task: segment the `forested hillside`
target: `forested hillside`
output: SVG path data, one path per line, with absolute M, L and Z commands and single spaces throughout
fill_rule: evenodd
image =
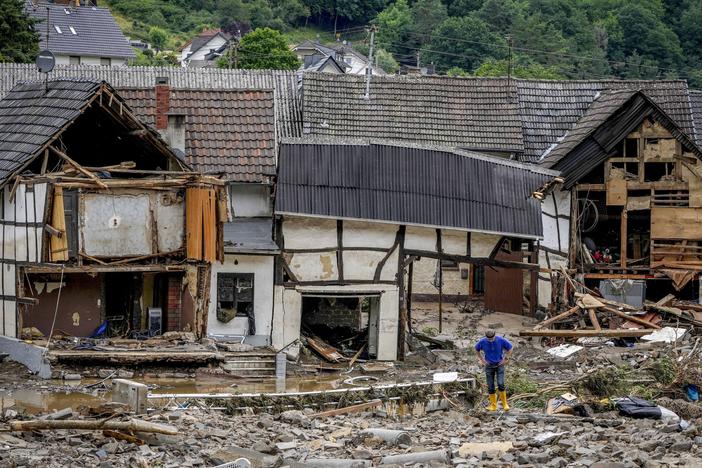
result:
M 512 73 L 518 76 L 560 78 L 688 78 L 693 86 L 702 86 L 702 0 L 108 0 L 107 4 L 120 18 L 122 24 L 131 34 L 147 38 L 154 26 L 169 33 L 168 45 L 174 47 L 204 27 L 217 26 L 242 31 L 265 26 L 280 30 L 292 41 L 317 37 L 329 41 L 337 37 L 361 44 L 367 40 L 366 26 L 373 24 L 378 27 L 377 44 L 402 63 L 426 65 L 433 63 L 439 73 L 490 75 L 506 75 L 511 53 Z

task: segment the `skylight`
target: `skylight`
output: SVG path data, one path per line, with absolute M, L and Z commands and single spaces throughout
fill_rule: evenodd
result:
M 73 26 L 69 26 L 69 28 L 70 30 L 73 35 L 77 35 L 77 33 Z
M 54 27 L 55 29 L 58 34 L 62 34 L 62 30 L 61 29 L 58 25 L 54 25 Z

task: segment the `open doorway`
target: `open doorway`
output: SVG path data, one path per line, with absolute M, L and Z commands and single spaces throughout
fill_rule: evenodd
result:
M 104 278 L 105 298 L 105 318 L 107 322 L 106 335 L 113 337 L 122 337 L 127 336 L 134 330 L 142 330 L 140 297 L 142 292 L 142 274 L 133 272 L 121 272 L 117 273 L 106 273 Z
M 378 352 L 379 310 L 380 296 L 358 296 L 336 295 L 312 296 L 304 295 L 302 301 L 301 334 L 322 344 L 335 349 L 344 356 L 352 357 L 358 354 L 360 358 L 376 358 Z

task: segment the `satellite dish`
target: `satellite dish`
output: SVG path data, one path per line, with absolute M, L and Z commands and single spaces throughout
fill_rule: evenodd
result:
M 43 73 L 47 73 L 51 72 L 54 68 L 55 64 L 55 57 L 53 53 L 49 50 L 42 50 L 38 55 L 35 62 L 39 72 Z

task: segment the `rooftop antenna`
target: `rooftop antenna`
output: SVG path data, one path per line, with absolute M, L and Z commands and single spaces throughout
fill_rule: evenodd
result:
M 46 49 L 40 51 L 35 61 L 38 71 L 45 74 L 45 94 L 48 94 L 48 74 L 54 69 L 55 63 L 55 56 L 49 49 L 49 34 L 50 30 L 49 28 L 50 10 L 47 5 L 47 17 L 46 21 L 47 25 L 46 30 Z
M 370 29 L 371 36 L 369 50 L 369 54 L 367 62 L 366 75 L 365 99 L 368 100 L 370 99 L 370 83 L 372 72 L 373 57 L 374 41 L 375 32 L 378 30 L 374 24 Z

